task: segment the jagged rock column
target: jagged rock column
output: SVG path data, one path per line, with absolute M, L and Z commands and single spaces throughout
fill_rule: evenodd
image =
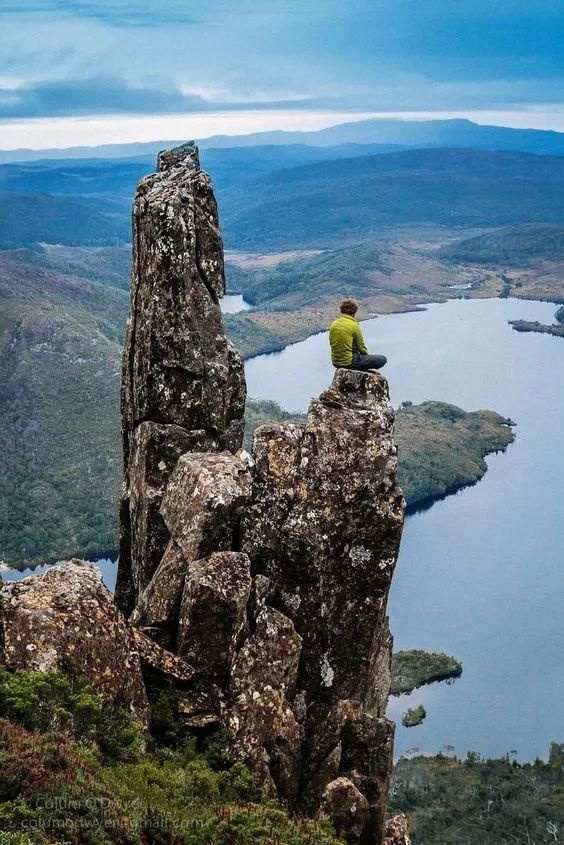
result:
M 209 177 L 200 168 L 197 148 L 192 143 L 158 155 L 158 171 L 140 180 L 133 203 L 133 254 L 130 314 L 123 357 L 122 400 L 124 479 L 121 513 L 120 559 L 115 600 L 128 616 L 159 565 L 171 536 L 159 511 L 161 499 L 179 456 L 189 451 L 236 451 L 242 443 L 245 385 L 242 359 L 225 337 L 219 302 L 225 291 L 223 253 L 216 203 Z
M 405 504 L 396 482 L 397 458 L 393 435 L 393 416 L 386 379 L 378 374 L 337 370 L 331 390 L 312 401 L 305 426 L 270 424 L 256 430 L 254 446 L 255 469 L 252 501 L 243 522 L 242 550 L 250 557 L 253 574 L 262 578 L 264 600 L 290 622 L 301 642 L 300 660 L 287 695 L 284 727 L 266 748 L 255 747 L 256 717 L 253 711 L 266 684 L 263 677 L 255 690 L 247 683 L 245 707 L 238 700 L 238 665 L 234 665 L 234 709 L 239 748 L 259 763 L 266 752 L 269 770 L 284 798 L 293 806 L 315 814 L 322 806 L 330 817 L 346 818 L 347 799 L 359 810 L 349 831 L 343 830 L 351 841 L 378 842 L 382 836 L 388 783 L 392 760 L 393 726 L 384 716 L 389 691 L 391 644 L 385 605 L 399 549 Z M 252 727 L 246 735 L 246 718 Z
M 330 818 L 348 841 L 376 845 L 382 841 L 388 783 L 392 760 L 393 725 L 384 717 L 390 682 L 391 639 L 385 610 L 403 525 L 404 501 L 396 483 L 397 460 L 387 382 L 380 374 L 337 370 L 331 389 L 312 401 L 305 425 L 268 424 L 256 431 L 252 460 L 241 451 L 245 389 L 242 360 L 224 336 L 219 300 L 224 291 L 223 258 L 215 202 L 208 177 L 200 171 L 196 149 L 190 145 L 159 155 L 159 171 L 140 182 L 134 204 L 134 250 L 131 311 L 123 367 L 124 482 L 120 560 L 116 598 L 143 639 L 143 662 L 152 677 L 177 677 L 178 711 L 190 731 L 223 723 L 230 733 L 232 758 L 246 761 L 260 776 L 264 788 L 292 809 Z

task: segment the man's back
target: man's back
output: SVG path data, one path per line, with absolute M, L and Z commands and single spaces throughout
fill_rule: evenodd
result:
M 367 351 L 361 329 L 354 317 L 347 314 L 341 314 L 332 324 L 329 331 L 329 337 L 331 352 L 331 358 L 332 362 L 335 367 L 346 367 L 351 365 L 354 354 L 366 354 Z

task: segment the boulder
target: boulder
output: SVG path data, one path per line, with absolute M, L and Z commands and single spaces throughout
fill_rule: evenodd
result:
M 404 814 L 395 814 L 386 819 L 383 845 L 411 845 L 411 840 L 409 836 L 409 831 L 407 819 Z
M 362 842 L 363 833 L 369 820 L 369 808 L 367 800 L 363 795 L 349 779 L 344 777 L 339 777 L 329 783 L 325 789 L 322 798 L 320 812 L 320 818 L 330 821 L 334 827 L 338 836 L 345 838 L 347 842 Z
M 236 650 L 242 639 L 247 625 L 247 604 L 251 588 L 250 562 L 246 554 L 225 551 L 212 553 L 209 557 L 191 564 L 185 583 L 180 607 L 177 642 L 177 653 L 195 667 L 198 676 L 220 687 L 226 687 L 230 676 L 231 666 Z
M 179 460 L 169 480 L 161 504 L 160 513 L 171 539 L 157 568 L 134 609 L 130 619 L 136 625 L 153 631 L 163 644 L 175 647 L 179 634 L 179 617 L 185 581 L 192 565 L 217 551 L 230 550 L 237 532 L 242 512 L 250 496 L 251 484 L 248 462 L 244 456 L 225 453 L 185 453 Z
M 10 669 L 24 669 L 43 672 L 53 669 L 81 676 L 105 701 L 125 705 L 142 725 L 148 724 L 149 708 L 142 672 L 141 662 L 134 633 L 115 605 L 112 596 L 102 583 L 100 571 L 92 565 L 77 559 L 66 564 L 50 568 L 43 575 L 32 575 L 20 581 L 4 584 L 0 589 L 0 663 Z

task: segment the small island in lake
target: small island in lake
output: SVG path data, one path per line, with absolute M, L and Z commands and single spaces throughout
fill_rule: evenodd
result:
M 531 332 L 551 334 L 555 336 L 564 337 L 564 305 L 559 307 L 555 314 L 556 323 L 550 325 L 541 323 L 537 321 L 528 321 L 520 319 L 509 322 L 513 329 L 520 332 Z
M 406 650 L 393 653 L 392 664 L 392 672 L 391 695 L 398 696 L 402 694 L 408 694 L 420 687 L 435 682 L 458 677 L 462 674 L 462 664 L 454 658 L 443 653 L 433 653 L 420 650 Z
M 421 724 L 427 715 L 425 707 L 422 704 L 414 708 L 410 708 L 402 715 L 402 725 L 405 727 L 413 727 Z

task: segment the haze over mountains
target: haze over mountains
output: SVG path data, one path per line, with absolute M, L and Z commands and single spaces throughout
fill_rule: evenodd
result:
M 564 223 L 564 157 L 515 152 L 433 148 L 329 160 L 281 168 L 276 148 L 259 149 L 259 156 L 253 157 L 253 148 L 202 151 L 203 165 L 210 171 L 216 185 L 226 246 L 230 249 L 280 249 L 317 247 L 328 248 L 373 237 L 386 237 L 391 226 L 488 227 L 525 223 Z M 127 159 L 4 165 L 0 167 L 0 247 L 11 248 L 45 242 L 72 245 L 114 245 L 130 239 L 129 206 L 136 182 L 151 168 L 148 159 Z
M 373 119 L 344 123 L 321 130 L 292 132 L 279 130 L 240 135 L 222 135 L 198 140 L 200 149 L 257 146 L 269 146 L 304 145 L 316 147 L 332 147 L 344 145 L 379 145 L 399 147 L 470 147 L 475 149 L 514 150 L 549 155 L 564 155 L 564 133 L 546 130 L 522 129 L 478 124 L 464 119 L 421 121 Z M 58 159 L 91 158 L 113 158 L 153 155 L 161 149 L 177 145 L 184 141 L 176 139 L 137 143 L 107 144 L 94 147 L 77 147 L 36 150 L 30 149 L 0 150 L 0 163 L 36 160 L 40 158 Z M 350 150 L 347 155 L 355 155 Z

